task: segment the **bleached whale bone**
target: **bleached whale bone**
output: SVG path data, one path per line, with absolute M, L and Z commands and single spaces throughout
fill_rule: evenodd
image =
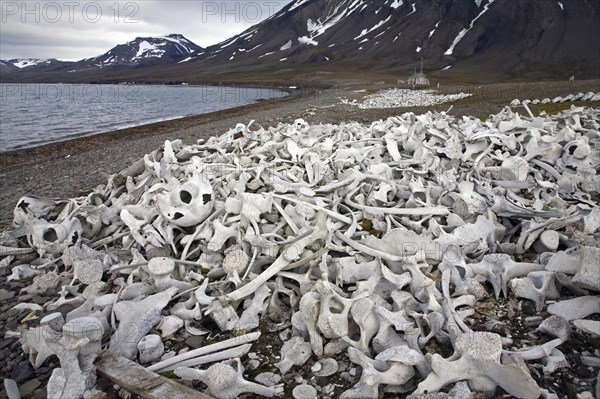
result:
M 502 343 L 501 338 L 498 334 L 483 332 L 472 332 L 463 334 L 456 340 L 455 353 L 449 360 L 443 359 L 439 354 L 427 355 L 433 370 L 424 381 L 420 383 L 414 394 L 432 393 L 437 392 L 446 385 L 458 381 L 467 380 L 471 389 L 485 391 L 493 391 L 498 385 L 511 395 L 520 398 L 538 398 L 541 393 L 539 388 L 533 379 L 517 366 L 500 364 L 500 358 L 502 351 Z
M 71 321 L 63 325 L 62 334 L 52 330 L 47 330 L 48 334 L 43 339 L 47 341 L 48 346 L 54 350 L 59 359 L 61 367 L 54 370 L 48 382 L 48 397 L 67 399 L 81 397 L 86 390 L 94 387 L 96 380 L 96 375 L 94 363 L 95 359 L 102 349 L 100 341 L 104 332 L 102 324 L 98 319 L 90 317 L 83 317 Z
M 226 362 L 214 364 L 205 371 L 191 368 L 179 368 L 175 369 L 175 374 L 181 378 L 193 380 L 200 380 L 207 384 L 210 394 L 218 399 L 235 399 L 241 394 L 247 392 L 266 397 L 272 397 L 283 393 L 283 384 L 268 387 L 252 382 L 248 381 L 243 378 L 243 368 L 239 358 L 236 358 L 237 367 L 237 371 Z
M 131 360 L 135 358 L 138 351 L 137 346 L 139 342 L 154 326 L 160 322 L 162 309 L 167 306 L 172 297 L 178 292 L 178 288 L 172 287 L 164 291 L 150 296 L 138 302 L 128 301 L 122 301 L 117 303 L 113 308 L 116 317 L 119 321 L 119 325 L 117 330 L 112 336 L 110 342 L 109 350 Z
M 576 298 L 557 302 L 549 305 L 547 309 L 549 313 L 561 316 L 569 321 L 578 319 L 582 319 L 592 314 L 600 313 L 600 296 L 584 296 Z
M 301 366 L 310 358 L 311 352 L 311 347 L 309 343 L 305 342 L 303 338 L 299 337 L 292 337 L 291 339 L 285 342 L 281 349 L 281 361 L 274 364 L 284 376 L 293 366 Z
M 493 286 L 496 298 L 499 298 L 501 291 L 506 298 L 508 293 L 507 288 L 508 282 L 515 277 L 525 276 L 532 272 L 544 270 L 544 266 L 536 263 L 522 263 L 514 262 L 508 254 L 490 254 L 484 256 L 481 262 L 477 263 L 472 263 L 468 265 L 474 274 L 484 276 Z
M 205 355 L 223 352 L 231 348 L 255 341 L 261 336 L 261 332 L 255 332 L 246 334 L 213 344 L 208 345 L 175 356 L 152 365 L 148 367 L 148 370 L 157 372 L 160 371 L 172 370 L 177 367 L 177 365 L 185 361 L 196 358 L 201 357 Z
M 226 301 L 236 301 L 244 298 L 250 295 L 269 279 L 282 270 L 299 257 L 307 246 L 312 244 L 318 240 L 326 239 L 328 232 L 326 225 L 326 220 L 327 216 L 324 213 L 318 212 L 315 227 L 311 233 L 305 237 L 301 238 L 292 245 L 285 249 L 272 265 L 270 266 L 257 277 L 250 282 L 235 291 L 228 294 L 223 298 Z
M 157 194 L 157 204 L 160 211 L 165 218 L 172 224 L 183 227 L 195 226 L 205 220 L 212 212 L 214 205 L 214 192 L 207 176 L 201 173 L 194 173 L 191 179 L 182 184 L 177 181 L 166 192 Z
M 415 374 L 413 365 L 424 362 L 424 357 L 419 353 L 405 346 L 403 347 L 394 347 L 380 353 L 375 359 L 371 359 L 361 352 L 353 348 L 348 348 L 348 353 L 349 357 L 352 362 L 361 366 L 362 370 L 361 378 L 355 386 L 342 394 L 341 398 L 345 399 L 360 398 L 379 398 L 379 385 L 384 384 L 388 386 L 405 385 Z
M 518 278 L 510 281 L 511 287 L 516 297 L 531 299 L 536 305 L 536 311 L 539 312 L 543 309 L 545 300 L 548 299 L 558 299 L 560 294 L 556 286 L 556 276 L 554 272 L 542 271 L 536 271 L 528 274 L 526 278 Z

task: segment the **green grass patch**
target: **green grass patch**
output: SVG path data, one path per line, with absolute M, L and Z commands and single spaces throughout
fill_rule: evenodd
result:
M 574 105 L 579 107 L 581 106 L 593 108 L 600 108 L 600 101 L 575 101 L 573 102 L 555 103 L 532 105 L 530 104 L 528 105 L 535 116 L 539 116 L 543 112 L 549 115 L 555 115 L 565 110 L 569 109 Z

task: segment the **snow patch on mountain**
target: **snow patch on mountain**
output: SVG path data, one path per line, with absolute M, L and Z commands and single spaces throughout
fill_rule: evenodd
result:
M 387 18 L 379 22 L 372 27 L 363 29 L 359 35 L 353 39 L 356 40 L 378 29 L 385 24 L 391 19 L 391 15 Z
M 390 6 L 392 8 L 396 9 L 402 6 L 403 4 L 403 0 L 394 0 Z
M 452 55 L 453 52 L 456 46 L 473 27 L 476 21 L 488 11 L 489 7 L 493 4 L 495 0 L 489 0 L 489 2 L 485 5 L 483 10 L 472 20 L 468 28 L 462 30 L 454 40 L 452 44 L 444 54 L 447 55 Z
M 291 48 L 292 46 L 292 40 L 289 40 L 288 42 L 283 45 L 280 49 L 280 51 L 283 51 Z
M 44 63 L 50 63 L 50 60 L 38 59 L 26 58 L 28 59 L 22 59 L 10 60 L 9 62 L 16 67 L 20 69 L 29 67 L 37 65 Z
M 434 29 L 430 31 L 428 38 L 429 39 L 431 38 L 437 29 L 441 21 L 440 21 L 436 23 Z
M 298 38 L 299 43 L 302 44 L 317 46 L 318 46 L 318 42 L 306 36 L 303 36 Z
M 288 11 L 291 11 L 311 1 L 312 0 L 299 0 L 295 3 L 297 4 L 292 5 Z

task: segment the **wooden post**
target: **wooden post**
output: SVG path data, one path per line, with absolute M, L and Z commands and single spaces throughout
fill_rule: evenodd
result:
M 108 351 L 104 351 L 98 358 L 95 364 L 98 372 L 103 376 L 122 387 L 146 399 L 212 399 L 212 397 L 183 385 L 150 371 L 138 364 L 123 357 L 113 354 Z

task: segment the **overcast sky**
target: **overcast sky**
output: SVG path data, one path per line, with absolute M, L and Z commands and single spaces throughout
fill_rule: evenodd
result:
M 222 41 L 265 19 L 293 0 L 239 0 L 211 1 L 189 0 L 162 1 L 154 0 L 130 1 L 125 0 L 91 1 L 63 0 L 55 1 L 14 1 L 0 0 L 0 59 L 25 58 L 55 58 L 63 60 L 78 60 L 103 54 L 116 45 L 124 43 L 140 36 L 160 36 L 172 33 L 180 33 L 196 44 L 205 47 Z

